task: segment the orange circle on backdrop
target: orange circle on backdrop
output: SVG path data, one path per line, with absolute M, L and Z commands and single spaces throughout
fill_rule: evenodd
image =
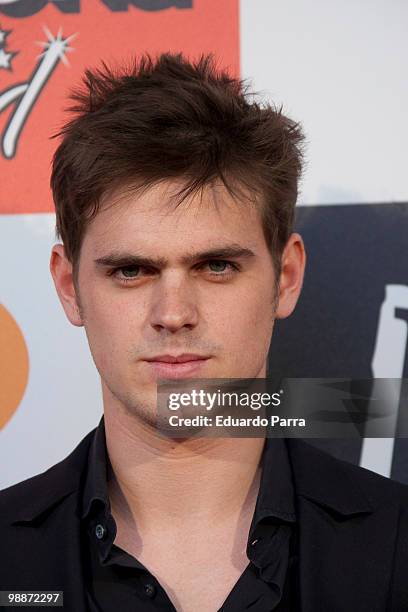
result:
M 29 358 L 27 348 L 22 331 L 15 320 L 3 305 L 0 304 L 0 336 L 1 340 L 0 359 L 0 429 L 2 429 L 16 411 L 24 394 L 27 385 L 29 369 Z

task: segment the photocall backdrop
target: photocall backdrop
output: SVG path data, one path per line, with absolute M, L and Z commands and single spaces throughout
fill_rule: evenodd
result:
M 405 35 L 408 13 L 406 2 L 387 4 L 386 0 L 328 3 L 318 0 L 312 6 L 293 0 L 222 0 L 0 0 L 0 466 L 0 489 L 46 469 L 67 455 L 97 423 L 103 411 L 99 377 L 92 360 L 83 328 L 71 327 L 57 298 L 49 269 L 50 250 L 55 241 L 55 215 L 49 187 L 50 164 L 56 141 L 49 138 L 63 123 L 69 88 L 79 83 L 84 68 L 106 61 L 128 61 L 130 56 L 142 52 L 182 51 L 192 58 L 210 50 L 233 73 L 249 79 L 260 95 L 284 106 L 285 112 L 303 124 L 308 138 L 307 162 L 299 200 L 297 226 L 304 237 L 309 257 L 303 294 L 293 316 L 277 324 L 270 356 L 270 370 L 284 376 L 352 378 L 407 377 L 408 280 L 407 275 L 408 196 L 405 178 L 405 145 L 408 134 L 406 116 L 408 85 L 401 75 L 405 73 L 408 47 Z M 366 438 L 362 440 L 316 440 L 312 442 L 338 456 L 408 483 L 408 448 L 405 440 Z

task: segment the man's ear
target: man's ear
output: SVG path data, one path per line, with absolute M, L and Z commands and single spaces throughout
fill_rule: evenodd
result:
M 301 236 L 297 233 L 292 233 L 282 253 L 281 266 L 280 283 L 278 301 L 278 306 L 276 312 L 276 318 L 286 318 L 293 312 L 300 294 L 303 282 L 306 259 L 306 255 L 303 241 Z
M 76 326 L 83 326 L 79 301 L 77 297 L 73 277 L 73 266 L 66 256 L 63 244 L 57 244 L 52 247 L 50 262 L 50 271 L 53 278 L 57 293 L 66 315 L 70 322 Z

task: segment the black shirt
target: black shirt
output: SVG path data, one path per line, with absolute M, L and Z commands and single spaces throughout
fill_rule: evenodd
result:
M 252 558 L 250 569 L 244 573 L 221 608 L 254 612 L 288 609 L 293 603 L 283 603 L 287 594 L 296 595 L 297 602 L 290 608 L 304 612 L 408 612 L 408 487 L 402 484 L 333 457 L 301 439 L 287 438 L 285 442 L 294 482 L 296 521 L 290 521 L 284 492 L 290 481 L 279 476 L 285 472 L 278 455 L 284 448 L 277 439 L 268 440 L 272 453 L 264 456 L 265 478 L 259 496 L 254 536 L 269 525 L 289 526 L 299 536 L 294 547 L 298 554 L 296 574 L 287 574 L 296 581 L 285 587 L 279 606 L 274 608 L 286 565 L 282 563 L 286 529 L 261 535 L 256 545 L 248 550 Z M 147 568 L 140 567 L 132 557 L 122 556 L 122 564 L 109 563 L 114 547 L 105 559 L 100 543 L 112 542 L 114 531 L 108 512 L 101 513 L 109 529 L 106 540 L 97 538 L 91 523 L 105 503 L 89 498 L 83 507 L 85 481 L 89 475 L 89 453 L 99 429 L 95 428 L 83 438 L 70 455 L 44 472 L 0 491 L 0 590 L 25 591 L 63 591 L 66 612 L 92 612 L 103 609 L 119 612 L 118 601 L 123 610 L 157 610 L 161 600 L 167 610 L 173 610 L 161 588 L 155 592 L 149 585 L 156 586 Z M 206 576 L 210 590 L 212 577 L 209 569 Z M 92 511 L 82 520 L 81 515 L 88 507 Z M 263 522 L 256 521 L 264 514 Z
M 296 575 L 296 541 L 297 537 L 293 479 L 285 439 L 266 438 L 261 460 L 262 466 L 259 492 L 249 532 L 246 551 L 249 563 L 217 612 L 240 612 L 246 610 L 253 612 L 287 611 L 295 609 Z M 134 557 L 113 543 L 116 535 L 116 523 L 111 513 L 107 487 L 109 457 L 106 448 L 104 421 L 102 417 L 91 445 L 82 496 L 82 516 L 84 536 L 86 579 L 90 612 L 130 611 L 141 610 L 148 612 L 161 611 L 174 612 L 175 608 L 163 587 L 147 568 Z M 208 576 L 208 588 L 211 589 L 211 576 Z

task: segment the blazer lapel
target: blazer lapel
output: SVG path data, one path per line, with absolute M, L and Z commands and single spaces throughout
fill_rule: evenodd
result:
M 287 439 L 288 448 L 294 476 L 299 530 L 299 581 L 301 608 L 302 612 L 350 612 L 355 609 L 361 612 L 384 612 L 387 608 L 398 522 L 398 505 L 388 498 L 382 499 L 384 487 L 379 487 L 378 475 L 336 459 L 297 439 Z

